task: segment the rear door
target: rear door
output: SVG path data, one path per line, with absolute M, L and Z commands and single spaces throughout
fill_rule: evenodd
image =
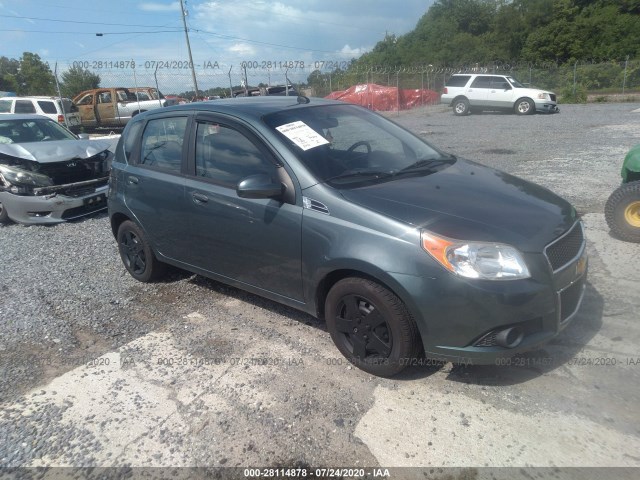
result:
M 146 233 L 152 244 L 159 253 L 171 259 L 183 260 L 185 250 L 189 248 L 188 217 L 186 213 L 185 194 L 184 158 L 187 146 L 185 139 L 191 119 L 185 113 L 147 120 L 141 140 L 132 154 L 130 163 L 124 170 L 123 178 L 124 184 L 124 202 Z
M 472 107 L 482 107 L 486 106 L 487 99 L 491 85 L 491 76 L 478 75 L 471 83 L 467 90 L 466 95 Z
M 233 120 L 206 114 L 198 117 L 195 126 L 195 134 L 190 155 L 189 176 L 186 185 L 186 215 L 191 219 L 190 236 L 189 263 L 224 277 L 296 300 L 302 301 L 301 260 L 301 238 L 302 206 L 296 205 L 293 181 L 270 150 L 249 128 Z M 236 192 L 237 183 L 250 175 L 269 175 L 275 181 L 288 184 L 288 194 L 284 200 L 240 198 Z

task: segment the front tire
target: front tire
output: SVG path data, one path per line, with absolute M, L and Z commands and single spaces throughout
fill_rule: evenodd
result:
M 125 267 L 132 277 L 141 282 L 151 282 L 160 278 L 165 272 L 166 268 L 166 264 L 158 261 L 149 244 L 141 228 L 132 221 L 128 220 L 122 223 L 118 229 L 117 236 L 118 249 L 122 260 Z
M 605 218 L 609 227 L 617 237 L 623 240 L 636 243 L 640 242 L 640 181 L 634 181 L 622 185 L 611 194 L 606 203 L 605 208 Z
M 534 101 L 528 98 L 520 98 L 516 103 L 514 107 L 515 113 L 519 115 L 530 115 L 534 114 L 536 109 Z
M 328 293 L 325 304 L 325 316 L 328 329 L 337 348 L 351 363 L 363 370 L 376 376 L 387 377 L 395 375 L 404 369 L 417 354 L 419 334 L 414 321 L 403 302 L 392 292 L 375 282 L 361 278 L 351 277 L 338 281 Z
M 469 101 L 465 98 L 459 98 L 454 101 L 453 106 L 453 111 L 454 115 L 459 116 L 465 116 L 471 113 L 470 105 Z

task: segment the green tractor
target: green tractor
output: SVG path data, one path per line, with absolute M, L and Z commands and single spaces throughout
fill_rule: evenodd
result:
M 640 143 L 629 151 L 624 160 L 621 173 L 622 179 L 622 185 L 611 194 L 606 203 L 605 210 L 605 216 L 608 226 L 614 233 L 620 239 L 632 242 L 640 242 Z

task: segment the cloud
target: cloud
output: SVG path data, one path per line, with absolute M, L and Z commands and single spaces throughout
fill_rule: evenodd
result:
M 256 54 L 256 49 L 252 46 L 248 44 L 244 43 L 237 43 L 228 48 L 228 51 L 234 54 L 247 56 Z
M 339 53 L 345 57 L 351 58 L 356 57 L 356 58 L 371 49 L 370 47 L 364 48 L 353 48 L 351 47 L 347 44 L 345 44 L 339 52 Z
M 148 2 L 144 2 L 146 3 L 141 3 L 138 7 L 140 10 L 152 12 L 171 12 L 180 10 L 180 2 L 172 2 L 168 4 L 162 3 Z

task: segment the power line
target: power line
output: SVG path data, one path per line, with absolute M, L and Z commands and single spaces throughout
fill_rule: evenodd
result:
M 0 32 L 12 32 L 35 33 L 60 34 L 83 35 L 99 36 L 108 35 L 116 35 L 139 34 L 147 34 L 170 33 L 180 33 L 180 30 L 171 30 L 151 31 L 135 32 L 137 31 L 129 32 L 81 32 L 59 31 L 28 30 L 20 29 L 0 29 Z
M 0 17 L 33 20 L 45 21 L 62 23 L 83 24 L 91 25 L 114 26 L 138 27 L 149 28 L 162 28 L 162 25 L 153 25 L 131 24 L 112 23 L 96 22 L 81 21 L 67 20 L 53 19 L 38 17 L 33 17 L 14 15 L 6 15 L 0 14 Z

